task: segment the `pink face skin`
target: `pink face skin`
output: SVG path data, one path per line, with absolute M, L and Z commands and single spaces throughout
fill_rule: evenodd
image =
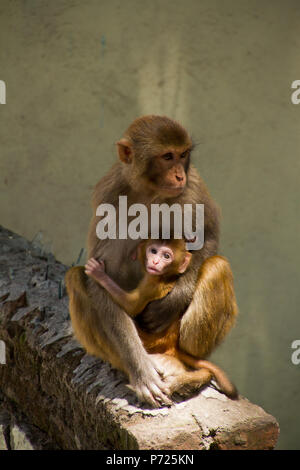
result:
M 174 259 L 174 255 L 172 249 L 167 246 L 157 244 L 153 244 L 148 246 L 146 252 L 146 269 L 149 274 L 160 275 L 162 274 L 166 267 L 172 263 Z

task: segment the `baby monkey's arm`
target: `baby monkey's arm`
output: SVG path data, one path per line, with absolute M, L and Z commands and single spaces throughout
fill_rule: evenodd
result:
M 105 271 L 105 266 L 104 261 L 100 260 L 99 262 L 92 258 L 90 258 L 85 266 L 85 273 L 91 277 L 95 280 L 110 294 L 114 301 L 122 307 L 126 312 L 126 313 L 132 317 L 134 317 L 144 309 L 149 301 L 142 294 L 141 289 L 139 289 L 139 286 L 131 292 L 126 292 L 121 288 L 109 277 Z

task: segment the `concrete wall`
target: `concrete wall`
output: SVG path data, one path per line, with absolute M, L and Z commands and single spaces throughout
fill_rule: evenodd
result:
M 0 4 L 0 79 L 6 82 L 6 105 L 0 105 L 0 199 L 1 224 L 31 239 L 40 229 L 44 234 L 44 240 L 62 262 L 72 263 L 84 245 L 91 212 L 89 202 L 91 189 L 116 158 L 114 143 L 134 118 L 145 113 L 167 114 L 185 124 L 199 144 L 195 152 L 194 161 L 223 211 L 222 251 L 229 259 L 233 268 L 240 311 L 239 323 L 226 342 L 212 357 L 231 374 L 242 393 L 277 417 L 281 426 L 280 448 L 300 448 L 298 424 L 300 417 L 300 367 L 291 363 L 291 342 L 300 338 L 299 291 L 299 192 L 300 108 L 290 102 L 292 80 L 300 79 L 300 3 L 296 0 L 153 0 L 149 2 L 138 0 L 87 0 L 38 0 L 16 1 L 2 0 Z

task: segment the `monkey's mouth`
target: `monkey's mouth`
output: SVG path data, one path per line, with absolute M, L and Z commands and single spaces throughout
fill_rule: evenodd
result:
M 147 266 L 147 268 L 146 268 L 148 273 L 153 274 L 159 274 L 160 272 L 159 270 L 153 267 Z
M 185 189 L 185 185 L 183 186 L 169 186 L 161 187 L 160 189 L 167 192 L 174 193 L 181 193 Z

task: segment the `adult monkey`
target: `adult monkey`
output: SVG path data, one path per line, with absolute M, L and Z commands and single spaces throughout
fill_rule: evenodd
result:
M 96 215 L 96 208 L 102 203 L 110 203 L 117 209 L 120 195 L 126 195 L 129 206 L 135 203 L 143 203 L 149 208 L 152 203 L 161 204 L 204 204 L 204 246 L 193 254 L 189 268 L 178 281 L 172 291 L 164 298 L 150 303 L 134 322 L 93 279 L 87 278 L 83 268 L 71 268 L 66 274 L 66 283 L 70 301 L 70 313 L 75 334 L 88 353 L 99 356 L 127 374 L 131 385 L 141 400 L 156 406 L 171 403 L 168 395 L 182 386 L 191 385 L 197 388 L 209 381 L 212 375 L 208 370 L 202 369 L 202 375 L 191 373 L 188 379 L 180 363 L 173 362 L 164 354 L 153 355 L 146 353 L 164 353 L 164 338 L 176 334 L 182 350 L 197 358 L 205 359 L 221 341 L 233 325 L 237 311 L 231 270 L 228 262 L 222 257 L 216 256 L 219 236 L 219 213 L 196 169 L 190 163 L 190 155 L 193 145 L 187 131 L 178 123 L 166 117 L 150 115 L 135 119 L 117 144 L 120 161 L 114 165 L 107 175 L 103 177 L 95 187 L 93 199 L 94 214 L 91 221 L 88 238 L 88 258 L 107 260 L 107 274 L 125 290 L 134 289 L 142 275 L 139 265 L 131 258 L 140 240 L 125 239 L 101 240 L 96 236 L 96 227 L 99 219 Z M 174 380 L 164 380 L 160 375 L 168 376 L 168 367 Z

